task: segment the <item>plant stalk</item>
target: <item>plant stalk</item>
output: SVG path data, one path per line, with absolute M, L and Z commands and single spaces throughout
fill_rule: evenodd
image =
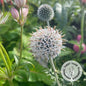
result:
M 23 25 L 21 25 L 21 39 L 20 50 L 20 60 L 22 58 L 22 54 L 23 44 L 22 39 L 23 29 Z
M 23 44 L 22 40 L 23 42 L 22 38 L 23 32 L 23 24 L 21 24 L 21 34 L 20 32 L 21 36 L 21 40 L 20 49 L 20 59 L 22 58 L 22 54 Z M 21 9 L 21 20 L 23 20 L 22 7 Z M 19 61 L 20 61 L 21 60 L 19 60 Z
M 59 85 L 57 86 L 61 86 L 60 82 L 59 82 L 57 73 L 55 67 L 53 60 L 51 57 L 49 57 L 51 65 L 55 75 L 57 84 Z
M 82 44 L 84 41 L 83 42 L 84 38 L 84 17 L 85 19 L 84 7 L 82 7 L 82 12 L 81 25 L 81 36 L 80 49 L 80 53 L 82 49 Z
M 50 26 L 49 21 L 47 21 L 47 24 L 49 28 Z

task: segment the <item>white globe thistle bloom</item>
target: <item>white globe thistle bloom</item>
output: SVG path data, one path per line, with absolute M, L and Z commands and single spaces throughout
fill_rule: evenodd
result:
M 54 58 L 61 53 L 62 45 L 63 40 L 61 35 L 58 30 L 53 29 L 55 28 L 48 27 L 43 29 L 42 28 L 38 30 L 36 31 L 38 32 L 33 33 L 31 39 L 31 45 L 30 43 L 31 50 L 33 54 L 35 57 L 35 58 L 41 65 L 46 66 L 48 62 L 49 58 L 49 57 Z
M 43 21 L 50 21 L 54 16 L 54 12 L 51 6 L 47 4 L 45 4 L 41 5 L 38 9 L 37 14 L 40 20 L 41 19 Z

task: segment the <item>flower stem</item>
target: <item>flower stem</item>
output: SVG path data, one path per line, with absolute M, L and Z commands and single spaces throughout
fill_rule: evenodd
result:
M 20 50 L 20 60 L 22 58 L 22 54 L 23 44 L 22 39 L 23 29 L 23 25 L 21 25 L 21 39 Z
M 84 19 L 85 15 L 84 11 L 84 7 L 82 7 L 82 12 L 81 25 L 81 37 L 80 48 L 80 52 L 82 49 L 82 45 L 84 38 Z
M 22 57 L 22 49 L 23 49 L 22 34 L 23 34 L 23 24 L 20 24 L 21 25 L 21 44 L 20 44 L 20 58 L 19 61 L 21 60 Z M 23 20 L 23 15 L 22 15 L 22 8 L 21 8 L 21 20 Z M 21 63 L 19 62 L 19 63 Z
M 49 21 L 47 21 L 47 25 L 50 27 Z
M 57 84 L 59 85 L 57 86 L 61 86 L 60 82 L 59 82 L 57 73 L 55 67 L 53 60 L 51 57 L 49 57 L 51 65 L 55 75 Z

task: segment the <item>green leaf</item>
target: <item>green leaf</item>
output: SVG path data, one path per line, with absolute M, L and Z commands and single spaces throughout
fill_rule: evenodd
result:
M 25 82 L 27 83 L 23 82 L 18 84 L 21 86 L 49 86 L 47 85 L 42 82 Z
M 77 41 L 76 40 L 72 40 L 68 42 L 74 44 L 79 45 Z
M 64 51 L 62 51 L 60 55 L 59 56 L 59 57 L 66 56 L 73 53 L 73 50 L 68 48 L 65 48 Z
M 49 85 L 52 85 L 54 80 L 53 81 L 52 76 L 46 73 L 48 70 L 40 65 L 36 62 L 34 62 L 32 63 L 36 66 L 34 68 L 30 69 L 30 73 L 29 80 L 31 82 L 41 81 Z
M 0 78 L 5 79 L 7 79 L 6 70 L 6 69 L 0 67 Z
M 15 74 L 15 80 L 19 81 L 20 82 L 24 82 L 28 81 L 29 77 L 29 72 L 23 69 L 20 69 L 16 71 Z

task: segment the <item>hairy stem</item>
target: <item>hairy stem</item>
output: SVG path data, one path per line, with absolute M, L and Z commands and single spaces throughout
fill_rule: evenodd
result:
M 55 75 L 57 84 L 59 85 L 57 86 L 61 86 L 60 82 L 59 82 L 57 73 L 55 67 L 53 60 L 51 57 L 49 57 L 51 65 Z

